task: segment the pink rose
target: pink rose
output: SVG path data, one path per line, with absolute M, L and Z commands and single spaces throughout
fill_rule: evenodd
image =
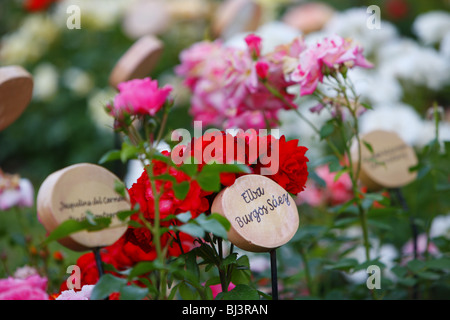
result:
M 0 300 L 48 300 L 48 294 L 46 293 L 47 283 L 47 278 L 36 275 L 32 275 L 25 279 L 18 279 L 11 277 L 4 279 L 0 279 Z
M 124 113 L 128 113 L 132 115 L 149 115 L 154 116 L 163 106 L 172 90 L 171 86 L 167 85 L 162 88 L 158 88 L 158 82 L 149 78 L 143 79 L 136 79 L 120 83 L 118 86 L 119 91 L 114 100 L 114 105 L 110 109 L 112 115 L 116 118 L 121 119 Z

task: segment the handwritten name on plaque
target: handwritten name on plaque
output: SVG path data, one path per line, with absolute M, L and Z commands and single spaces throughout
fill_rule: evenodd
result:
M 85 219 L 88 211 L 95 217 L 105 217 L 112 218 L 110 227 L 102 230 L 93 232 L 81 231 L 70 235 L 58 242 L 73 250 L 78 251 L 87 250 L 91 248 L 107 246 L 112 244 L 119 239 L 126 230 L 127 226 L 118 220 L 116 216 L 118 212 L 131 209 L 127 199 L 117 194 L 114 188 L 115 182 L 118 178 L 113 174 L 102 167 L 91 164 L 84 163 L 67 167 L 52 174 L 44 181 L 38 192 L 37 205 L 39 219 L 49 233 L 63 222 L 69 219 L 80 221 Z
M 293 199 L 284 189 L 272 180 L 264 176 L 258 175 L 246 175 L 237 179 L 233 185 L 221 191 L 216 197 L 212 206 L 212 212 L 216 212 L 226 217 L 231 222 L 231 228 L 228 234 L 229 240 L 238 247 L 244 250 L 256 252 L 260 252 L 269 251 L 286 243 L 291 239 L 297 230 L 299 225 L 299 220 L 297 208 Z

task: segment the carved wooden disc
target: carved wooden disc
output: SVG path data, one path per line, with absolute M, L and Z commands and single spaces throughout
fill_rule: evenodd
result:
M 228 239 L 236 246 L 246 251 L 259 252 L 269 251 L 278 247 L 286 243 L 293 237 L 297 230 L 299 225 L 299 218 L 296 204 L 288 192 L 272 180 L 264 176 L 258 175 L 245 175 L 238 178 L 233 185 L 221 191 L 216 197 L 212 205 L 211 212 L 220 214 L 226 217 L 231 223 L 231 227 L 228 233 Z
M 146 78 L 156 65 L 159 59 L 163 49 L 163 43 L 154 36 L 148 35 L 141 38 L 134 43 L 117 62 L 110 75 L 109 81 L 111 86 L 116 88 L 119 83 L 133 79 Z
M 0 131 L 4 129 L 14 122 L 23 112 L 31 101 L 33 88 L 33 80 L 31 75 L 26 70 L 19 66 L 8 66 L 4 67 L 0 67 Z
M 119 212 L 130 209 L 129 201 L 117 194 L 114 188 L 115 181 L 120 179 L 104 168 L 97 165 L 83 163 L 70 166 L 55 172 L 47 177 L 39 189 L 37 200 L 38 219 L 50 233 L 63 222 L 69 219 L 82 220 L 86 218 L 86 212 L 90 211 L 95 217 L 102 216 L 113 218 L 109 228 L 94 232 L 82 231 L 74 233 L 58 242 L 75 251 L 82 251 L 97 247 L 102 247 L 110 245 L 116 241 L 126 232 L 127 225 L 114 216 Z
M 212 26 L 212 30 L 215 36 L 224 38 L 228 38 L 237 33 L 252 31 L 256 30 L 261 21 L 262 15 L 262 9 L 261 5 L 252 0 L 227 0 L 221 4 L 217 10 Z
M 375 130 L 361 137 L 362 146 L 361 144 L 361 172 L 359 177 L 362 183 L 371 191 L 378 190 L 382 188 L 394 188 L 404 186 L 416 179 L 417 171 L 410 172 L 409 168 L 417 165 L 418 161 L 413 148 L 406 144 L 396 133 L 382 130 Z M 367 143 L 372 147 L 373 153 L 365 146 L 363 142 Z

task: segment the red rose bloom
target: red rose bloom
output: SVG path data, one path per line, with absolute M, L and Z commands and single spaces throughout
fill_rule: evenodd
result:
M 294 140 L 286 141 L 285 136 L 283 136 L 279 139 L 272 139 L 269 143 L 271 152 L 278 152 L 278 158 L 271 153 L 271 160 L 278 163 L 270 164 L 274 170 L 272 170 L 273 175 L 268 175 L 268 177 L 275 181 L 287 191 L 293 194 L 297 194 L 302 191 L 303 191 L 308 177 L 307 162 L 309 161 L 305 154 L 308 149 L 303 146 L 298 146 L 298 140 Z M 255 167 L 256 173 L 260 173 L 262 168 L 269 168 L 267 161 L 263 161 Z

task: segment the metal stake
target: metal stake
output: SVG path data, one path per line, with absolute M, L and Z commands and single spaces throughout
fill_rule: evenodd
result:
M 271 273 L 272 291 L 272 300 L 278 300 L 278 288 L 277 269 L 276 250 L 277 249 L 272 249 L 270 252 Z

